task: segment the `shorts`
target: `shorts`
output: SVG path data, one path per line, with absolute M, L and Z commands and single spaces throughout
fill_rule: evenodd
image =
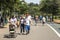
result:
M 25 25 L 25 29 L 26 31 L 30 30 L 30 25 Z

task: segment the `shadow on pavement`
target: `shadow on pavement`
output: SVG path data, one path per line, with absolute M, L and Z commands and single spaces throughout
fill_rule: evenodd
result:
M 18 36 L 16 35 L 5 34 L 3 38 L 16 38 Z
M 6 28 L 8 27 L 0 27 L 0 29 Z

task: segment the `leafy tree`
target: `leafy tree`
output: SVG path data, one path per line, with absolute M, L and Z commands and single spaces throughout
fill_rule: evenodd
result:
M 51 13 L 50 14 L 52 13 L 52 16 L 57 14 L 58 12 L 58 5 L 56 1 L 57 0 L 51 0 L 53 1 L 49 0 L 44 0 L 46 1 L 43 1 L 40 3 L 43 4 L 41 8 L 40 7 L 40 11 L 44 12 L 45 13 L 49 13 L 47 14 Z M 43 2 L 44 3 L 42 3 L 42 2 Z
M 20 0 L 1 0 L 0 3 L 1 7 L 0 8 L 2 12 L 3 10 L 3 15 L 4 15 L 8 12 L 9 15 L 11 15 L 11 14 L 15 9 L 16 8 L 17 10 L 18 6 L 17 9 L 15 5 L 19 3 Z M 2 9 L 2 7 L 3 7 L 3 8 Z
M 38 13 L 37 12 L 39 13 L 39 5 L 38 4 L 30 3 L 27 5 L 29 6 L 29 10 L 30 14 L 34 15 Z
M 53 15 L 57 14 L 58 10 L 58 3 L 57 5 L 56 0 L 51 1 L 49 0 L 45 1 L 45 2 L 41 9 L 39 10 L 44 12 L 47 13 L 52 13 Z

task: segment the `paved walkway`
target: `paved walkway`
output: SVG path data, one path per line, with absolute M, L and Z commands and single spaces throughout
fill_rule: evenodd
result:
M 60 35 L 60 24 L 59 24 L 52 22 L 48 22 L 49 26 L 50 24 Z
M 16 36 L 16 38 L 9 38 L 11 39 L 7 38 L 4 38 L 4 35 L 9 33 L 8 30 L 8 28 L 6 28 L 0 29 L 0 40 L 60 40 L 60 39 L 52 29 L 48 26 L 47 25 L 46 23 L 43 27 L 41 23 L 37 23 L 39 24 L 37 26 L 31 25 L 31 29 L 30 34 L 26 35 L 21 35 L 17 34 L 17 38 Z M 18 34 L 19 32 L 19 28 L 15 30 L 17 30 L 17 32 Z M 33 24 L 34 24 L 34 23 L 33 22 Z

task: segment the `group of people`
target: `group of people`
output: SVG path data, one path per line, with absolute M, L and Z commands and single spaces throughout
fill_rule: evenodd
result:
M 20 19 L 20 23 L 21 27 L 20 25 L 21 33 L 23 32 L 23 34 L 26 30 L 26 34 L 29 34 L 30 32 L 30 27 L 31 19 L 31 15 L 27 14 L 26 13 L 25 17 L 21 16 Z
M 32 22 L 31 23 L 32 19 L 32 16 L 28 13 L 24 14 L 26 15 L 22 15 L 19 17 L 19 21 L 20 33 L 23 34 L 26 32 L 26 34 L 29 34 L 30 32 L 30 25 Z M 35 26 L 37 23 L 39 19 L 40 21 L 43 25 L 44 25 L 46 21 L 46 18 L 43 16 L 37 16 L 37 15 L 33 17 L 33 18 L 35 22 Z M 13 26 L 18 27 L 18 22 L 17 24 L 18 21 L 17 20 L 18 18 L 14 16 L 11 16 L 9 19 L 9 23 L 15 25 Z M 2 22 L 1 20 L 0 22 Z M 1 19 L 1 18 L 0 17 L 0 19 Z
M 39 19 L 40 23 L 42 23 L 44 25 L 46 21 L 46 18 L 43 16 L 37 16 L 37 14 L 34 18 L 35 22 L 35 25 L 37 25 Z
M 31 19 L 31 15 L 29 15 L 28 12 L 25 16 L 21 15 L 23 16 L 20 16 L 19 20 L 20 19 L 19 21 L 20 33 L 23 34 L 26 32 L 26 35 L 30 33 L 30 27 Z M 9 19 L 9 23 L 15 25 L 16 28 L 17 26 L 17 18 L 13 16 Z

